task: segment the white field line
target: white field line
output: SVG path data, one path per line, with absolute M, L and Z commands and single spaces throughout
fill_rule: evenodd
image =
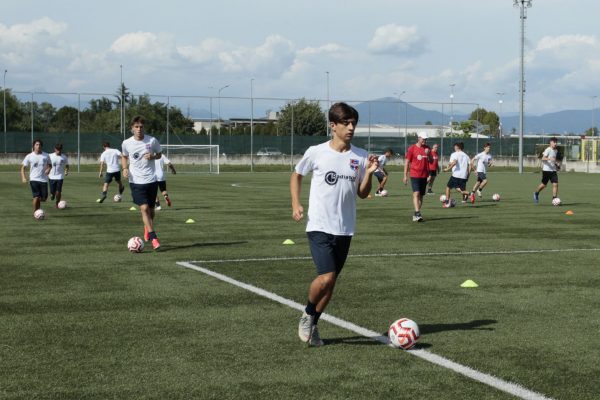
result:
M 552 399 L 536 392 L 531 391 L 517 384 L 505 381 L 488 374 L 480 372 L 469 367 L 462 365 L 443 357 L 419 348 L 418 350 L 407 350 L 406 352 L 432 363 L 451 370 L 455 372 L 522 399 L 531 400 L 550 400 Z M 200 272 L 225 282 L 241 288 L 299 311 L 303 311 L 305 307 L 294 301 L 257 287 L 234 279 L 230 277 L 202 267 L 197 266 L 190 262 L 176 262 L 180 266 Z M 383 336 L 378 333 L 328 314 L 323 313 L 320 318 L 332 324 L 384 344 L 388 344 L 387 337 Z
M 523 250 L 508 250 L 486 251 L 434 252 L 389 253 L 348 255 L 348 258 L 394 257 L 407 257 L 430 256 L 460 256 L 483 255 L 512 255 L 527 254 L 548 253 L 600 251 L 600 248 L 591 248 L 587 249 L 583 248 L 569 248 L 565 249 L 545 249 Z M 296 256 L 294 257 L 269 257 L 257 258 L 235 259 L 194 260 L 189 262 L 197 264 L 230 263 L 258 262 L 263 261 L 280 261 L 303 260 L 308 260 L 313 259 L 309 256 Z

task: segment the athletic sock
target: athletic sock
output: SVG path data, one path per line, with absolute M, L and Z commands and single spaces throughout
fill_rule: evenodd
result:
M 160 207 L 160 202 L 158 201 L 155 202 L 155 207 Z
M 102 194 L 102 196 L 105 196 L 103 197 L 107 196 L 107 191 L 103 191 Z
M 313 324 L 316 325 L 317 325 L 319 319 L 322 313 L 320 312 L 316 312 L 314 316 L 314 320 Z
M 156 239 L 157 239 L 157 235 L 156 235 L 155 231 L 152 231 L 148 233 L 149 239 L 149 240 Z
M 124 191 L 125 187 L 123 186 L 119 188 L 119 194 L 122 194 Z
M 316 311 L 316 304 L 314 304 L 309 301 L 308 300 L 305 310 L 306 314 L 314 316 L 317 312 Z

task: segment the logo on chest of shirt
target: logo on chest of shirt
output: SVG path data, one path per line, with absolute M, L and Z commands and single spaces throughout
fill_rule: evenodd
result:
M 359 160 L 355 159 L 350 159 L 350 168 L 354 171 L 358 171 L 359 167 Z
M 136 160 L 140 158 L 140 154 L 137 152 L 136 151 L 133 155 L 133 159 Z
M 356 180 L 356 176 L 348 175 L 338 174 L 334 171 L 330 171 L 325 174 L 325 182 L 330 185 L 335 185 L 340 179 L 345 180 L 349 180 L 347 181 L 353 182 Z

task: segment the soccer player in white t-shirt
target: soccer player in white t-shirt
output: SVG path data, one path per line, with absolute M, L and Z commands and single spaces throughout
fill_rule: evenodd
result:
M 49 156 L 48 154 L 42 151 L 43 142 L 39 139 L 33 141 L 32 152 L 28 154 L 22 162 L 21 173 L 22 182 L 27 184 L 27 179 L 25 175 L 25 169 L 29 166 L 29 181 L 32 193 L 33 200 L 32 201 L 33 211 L 40 209 L 42 200 L 45 202 L 48 196 L 48 175 L 52 167 Z
M 482 152 L 478 153 L 471 161 L 471 165 L 476 168 L 477 176 L 477 181 L 472 190 L 470 194 L 470 199 L 473 204 L 475 200 L 475 193 L 477 193 L 477 196 L 481 198 L 482 196 L 482 191 L 488 182 L 487 177 L 487 168 L 492 165 L 492 157 L 490 153 L 491 149 L 491 143 L 485 143 Z
M 542 179 L 541 183 L 533 194 L 533 199 L 535 203 L 539 203 L 539 194 L 546 186 L 549 180 L 552 184 L 552 199 L 556 198 L 558 195 L 558 174 L 557 172 L 560 168 L 560 161 L 558 156 L 557 139 L 553 137 L 549 142 L 549 147 L 546 148 L 542 154 Z
M 171 207 L 172 203 L 167 191 L 166 181 L 164 167 L 166 164 L 172 174 L 176 174 L 176 170 L 170 160 L 164 155 L 159 159 L 155 160 L 156 176 L 158 184 L 158 187 L 166 202 L 169 207 Z M 159 197 L 157 194 L 155 205 L 156 205 L 155 210 L 161 210 Z
M 124 177 L 129 179 L 130 187 L 132 194 L 133 202 L 140 207 L 141 214 L 144 225 L 144 241 L 152 241 L 152 246 L 156 251 L 161 247 L 157 236 L 154 230 L 153 220 L 155 215 L 155 202 L 158 189 L 158 184 L 156 178 L 155 164 L 154 160 L 160 159 L 162 155 L 162 150 L 158 141 L 152 136 L 144 134 L 144 119 L 140 116 L 135 116 L 131 123 L 131 128 L 133 135 L 122 143 L 122 152 L 121 161 Z
M 452 170 L 452 174 L 448 182 L 445 193 L 447 199 L 443 206 L 449 209 L 452 205 L 451 194 L 451 189 L 456 189 L 463 196 L 461 201 L 466 202 L 469 193 L 466 189 L 466 183 L 467 183 L 471 166 L 469 156 L 463 152 L 464 145 L 461 141 L 454 144 L 454 152 L 450 155 L 449 163 L 444 170 L 446 172 Z
M 393 149 L 389 148 L 385 150 L 384 154 L 378 157 L 379 166 L 374 174 L 377 179 L 379 183 L 378 187 L 375 193 L 375 196 L 381 196 L 387 182 L 389 175 L 386 169 L 384 168 L 388 161 L 394 154 Z
M 369 156 L 367 152 L 351 144 L 358 119 L 358 112 L 352 107 L 344 103 L 337 103 L 332 105 L 329 111 L 329 118 L 332 135 L 331 140 L 325 143 L 310 147 L 296 166 L 290 180 L 293 220 L 300 221 L 304 216 L 304 209 L 300 200 L 300 194 L 303 177 L 312 172 L 309 200 L 308 219 L 306 230 L 312 256 L 318 275 L 312 282 L 309 289 L 307 306 L 300 319 L 298 333 L 301 340 L 315 346 L 323 345 L 317 326 L 321 314 L 331 299 L 336 281 L 344 265 L 355 229 L 356 211 L 356 197 L 366 198 L 371 191 L 372 175 L 378 167 L 377 156 Z
M 68 157 L 64 154 L 62 154 L 63 145 L 59 143 L 56 144 L 54 153 L 50 154 L 49 156 L 52 167 L 48 176 L 50 184 L 50 190 L 51 200 L 55 200 L 55 205 L 58 209 L 58 204 L 61 200 L 64 177 L 68 175 L 69 171 L 69 164 Z
M 106 165 L 106 171 L 100 199 L 95 200 L 99 203 L 101 203 L 106 199 L 109 185 L 113 179 L 116 181 L 119 187 L 119 194 L 121 195 L 124 190 L 124 186 L 121 180 L 121 152 L 117 149 L 110 148 L 110 142 L 103 142 L 103 148 L 104 150 L 100 157 L 100 165 L 99 178 L 102 178 L 104 165 Z

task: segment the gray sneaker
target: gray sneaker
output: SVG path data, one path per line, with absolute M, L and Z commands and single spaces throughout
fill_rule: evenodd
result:
M 482 197 L 482 193 L 481 190 L 478 189 L 477 191 L 477 195 L 480 199 Z
M 323 341 L 320 337 L 320 336 L 317 324 L 312 326 L 312 331 L 309 342 L 309 346 L 319 347 L 324 345 Z
M 308 315 L 304 311 L 299 321 L 298 332 L 299 339 L 303 342 L 309 342 L 311 336 L 314 319 L 314 316 Z
M 413 222 L 423 222 L 423 219 L 421 215 L 417 215 L 419 216 L 413 216 L 412 219 Z

